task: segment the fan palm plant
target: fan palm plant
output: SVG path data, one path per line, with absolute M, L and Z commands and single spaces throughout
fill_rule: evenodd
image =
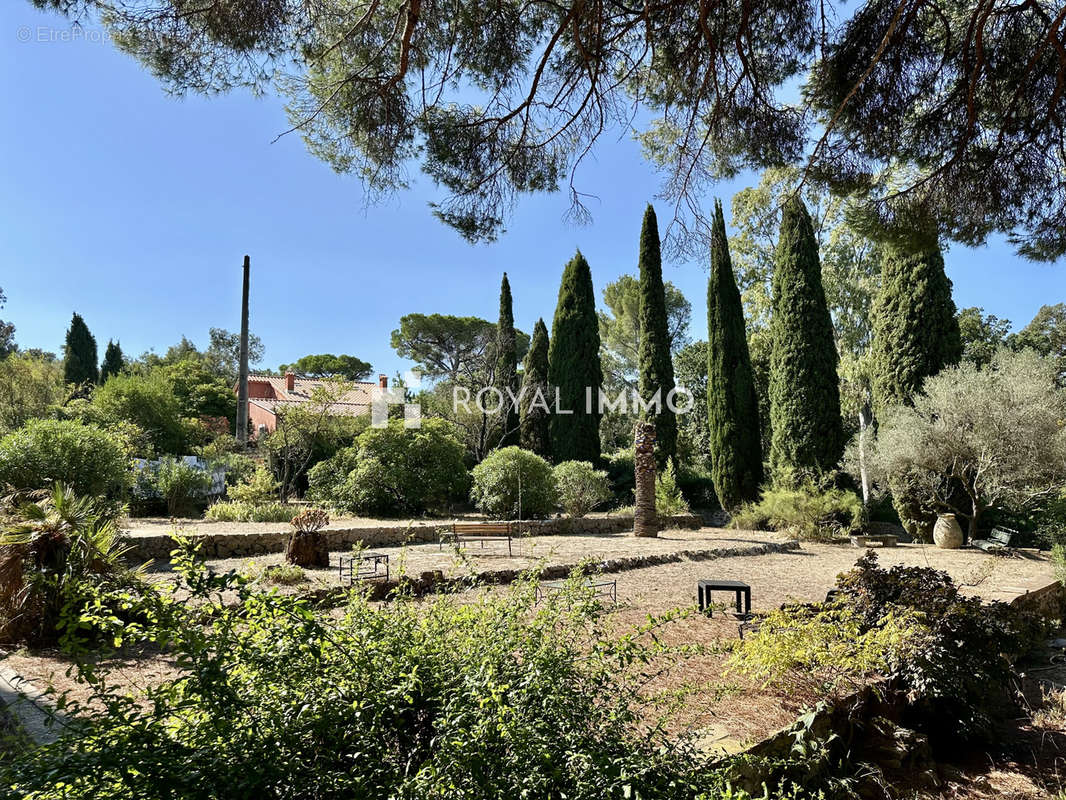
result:
M 79 497 L 67 486 L 57 484 L 47 491 L 7 495 L 2 502 L 3 525 L 0 531 L 0 640 L 29 642 L 40 644 L 54 640 L 61 610 L 81 582 L 99 576 L 117 575 L 127 571 L 122 557 L 130 548 L 122 542 L 116 525 L 114 508 L 92 497 Z

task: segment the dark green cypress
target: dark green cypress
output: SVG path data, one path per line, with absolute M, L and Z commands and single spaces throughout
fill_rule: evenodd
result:
M 66 334 L 64 349 L 64 378 L 67 383 L 78 385 L 99 383 L 97 347 L 96 341 L 90 332 L 82 317 L 74 312 L 70 327 Z
M 907 403 L 920 390 L 924 379 L 961 360 L 962 346 L 955 304 L 952 299 L 952 284 L 945 274 L 943 257 L 938 246 L 915 253 L 903 252 L 897 249 L 887 249 L 882 262 L 882 287 L 874 303 L 872 311 L 873 334 L 872 357 L 874 398 L 878 408 L 897 403 Z
M 818 249 L 811 219 L 802 201 L 793 195 L 784 204 L 772 284 L 773 304 L 770 379 L 771 439 L 770 462 L 776 478 L 792 472 L 795 478 L 818 475 L 836 468 L 842 456 L 845 442 L 840 408 L 838 362 L 832 323 L 822 283 Z
M 497 339 L 496 386 L 501 392 L 506 413 L 501 415 L 503 423 L 503 436 L 500 443 L 501 447 L 518 445 L 520 441 L 519 418 L 519 410 L 511 400 L 512 396 L 517 397 L 519 389 L 517 370 L 517 352 L 511 292 L 506 272 L 501 283 L 499 317 L 497 327 Z
M 639 308 L 638 391 L 643 401 L 648 404 L 658 392 L 658 414 L 653 409 L 643 414 L 656 425 L 656 457 L 659 467 L 663 468 L 669 460 L 676 460 L 677 424 L 675 412 L 668 407 L 667 400 L 675 385 L 661 264 L 660 242 L 654 208 L 649 203 L 644 214 L 640 240 L 639 261 L 639 278 L 640 300 Z
M 558 462 L 573 460 L 597 462 L 600 456 L 599 424 L 601 416 L 598 399 L 602 378 L 599 356 L 600 342 L 593 284 L 589 265 L 579 250 L 565 267 L 560 287 L 549 347 L 549 387 L 558 398 L 558 409 L 554 397 L 549 398 L 552 411 L 549 424 L 553 457 Z
M 763 475 L 758 398 L 754 381 L 741 298 L 734 276 L 721 203 L 716 200 L 711 236 L 711 264 L 707 295 L 708 314 L 707 391 L 710 456 L 714 485 L 723 508 L 729 510 L 757 499 Z
M 105 383 L 109 377 L 119 374 L 125 365 L 125 360 L 119 343 L 109 340 L 105 353 L 104 359 L 100 371 L 100 380 L 101 384 Z
M 553 401 L 548 382 L 549 364 L 549 341 L 548 332 L 543 319 L 538 319 L 533 331 L 530 347 L 523 362 L 523 374 L 521 394 L 520 442 L 522 447 L 529 450 L 546 459 L 551 460 L 552 455 L 549 425 L 549 410 Z

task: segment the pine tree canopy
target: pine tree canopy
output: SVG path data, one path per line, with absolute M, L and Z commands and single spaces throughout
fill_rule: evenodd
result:
M 730 509 L 757 499 L 763 474 L 758 401 L 749 352 L 741 296 L 735 280 L 721 204 L 716 201 L 711 244 L 711 266 L 708 284 L 707 405 L 710 453 L 714 485 L 723 508 Z
M 70 326 L 66 334 L 64 349 L 64 378 L 67 383 L 79 386 L 85 384 L 94 384 L 99 382 L 99 373 L 96 341 L 90 332 L 82 317 L 74 312 Z
M 675 385 L 671 351 L 672 347 L 662 273 L 659 233 L 654 209 L 649 203 L 644 215 L 640 238 L 639 261 L 639 276 L 640 298 L 639 309 L 638 392 L 645 403 L 652 403 L 658 393 L 658 411 L 652 420 L 656 427 L 656 458 L 661 469 L 670 460 L 675 459 L 677 450 L 677 422 L 675 413 L 667 404 Z
M 798 477 L 816 475 L 835 469 L 843 454 L 844 444 L 837 369 L 838 359 L 832 324 L 822 284 L 818 250 L 811 219 L 801 200 L 794 195 L 784 204 L 773 278 L 772 350 L 770 379 L 771 435 L 770 461 L 776 477 L 792 472 Z
M 432 213 L 471 240 L 493 239 L 502 228 L 519 192 L 555 191 L 573 175 L 599 138 L 630 126 L 634 103 L 650 122 L 641 137 L 647 156 L 663 169 L 668 201 L 682 212 L 678 231 L 698 239 L 706 226 L 700 203 L 708 183 L 741 170 L 808 161 L 804 179 L 871 194 L 865 210 L 871 228 L 908 231 L 916 216 L 934 220 L 948 237 L 978 243 L 994 230 L 1009 231 L 1026 254 L 1050 260 L 1066 251 L 1066 44 L 1060 0 L 962 0 L 946 5 L 913 0 L 873 0 L 837 8 L 808 0 L 737 0 L 716 4 L 665 0 L 652 4 L 458 0 L 447 4 L 417 0 L 389 3 L 216 0 L 32 0 L 75 19 L 102 19 L 111 42 L 139 60 L 174 93 L 213 93 L 239 86 L 276 91 L 286 98 L 293 130 L 304 137 L 311 152 L 341 172 L 359 175 L 374 193 L 401 190 L 412 167 L 425 171 L 444 191 Z M 806 82 L 801 103 L 784 87 Z M 574 188 L 574 213 L 587 215 Z
M 925 379 L 958 362 L 963 354 L 960 329 L 952 294 L 952 284 L 945 274 L 943 257 L 938 246 L 915 253 L 910 253 L 894 249 L 887 250 L 882 263 L 882 286 L 872 310 L 874 332 L 872 350 L 873 390 L 878 408 L 897 403 L 908 403 L 921 388 Z
M 600 456 L 598 395 L 602 382 L 599 354 L 600 344 L 591 271 L 583 255 L 579 251 L 564 269 L 550 339 L 548 382 L 553 395 L 557 392 L 559 402 L 556 410 L 554 396 L 548 400 L 552 408 L 550 424 L 552 452 L 556 462 L 575 460 L 596 463 Z

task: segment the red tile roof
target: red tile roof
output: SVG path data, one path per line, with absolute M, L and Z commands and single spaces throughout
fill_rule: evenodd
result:
M 274 396 L 269 398 L 250 397 L 249 402 L 275 413 L 278 407 L 301 404 L 310 401 L 315 388 L 336 385 L 334 380 L 295 377 L 293 391 L 287 390 L 287 382 L 285 376 L 253 375 L 249 375 L 249 383 L 268 383 Z M 347 384 L 349 387 L 330 408 L 331 412 L 339 415 L 354 416 L 369 413 L 373 390 L 379 387 L 377 383 L 359 382 Z

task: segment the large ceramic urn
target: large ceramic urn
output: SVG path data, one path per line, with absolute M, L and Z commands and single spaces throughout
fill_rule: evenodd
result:
M 940 514 L 937 519 L 933 529 L 933 539 L 936 546 L 942 549 L 957 549 L 962 546 L 964 539 L 963 532 L 955 514 Z

